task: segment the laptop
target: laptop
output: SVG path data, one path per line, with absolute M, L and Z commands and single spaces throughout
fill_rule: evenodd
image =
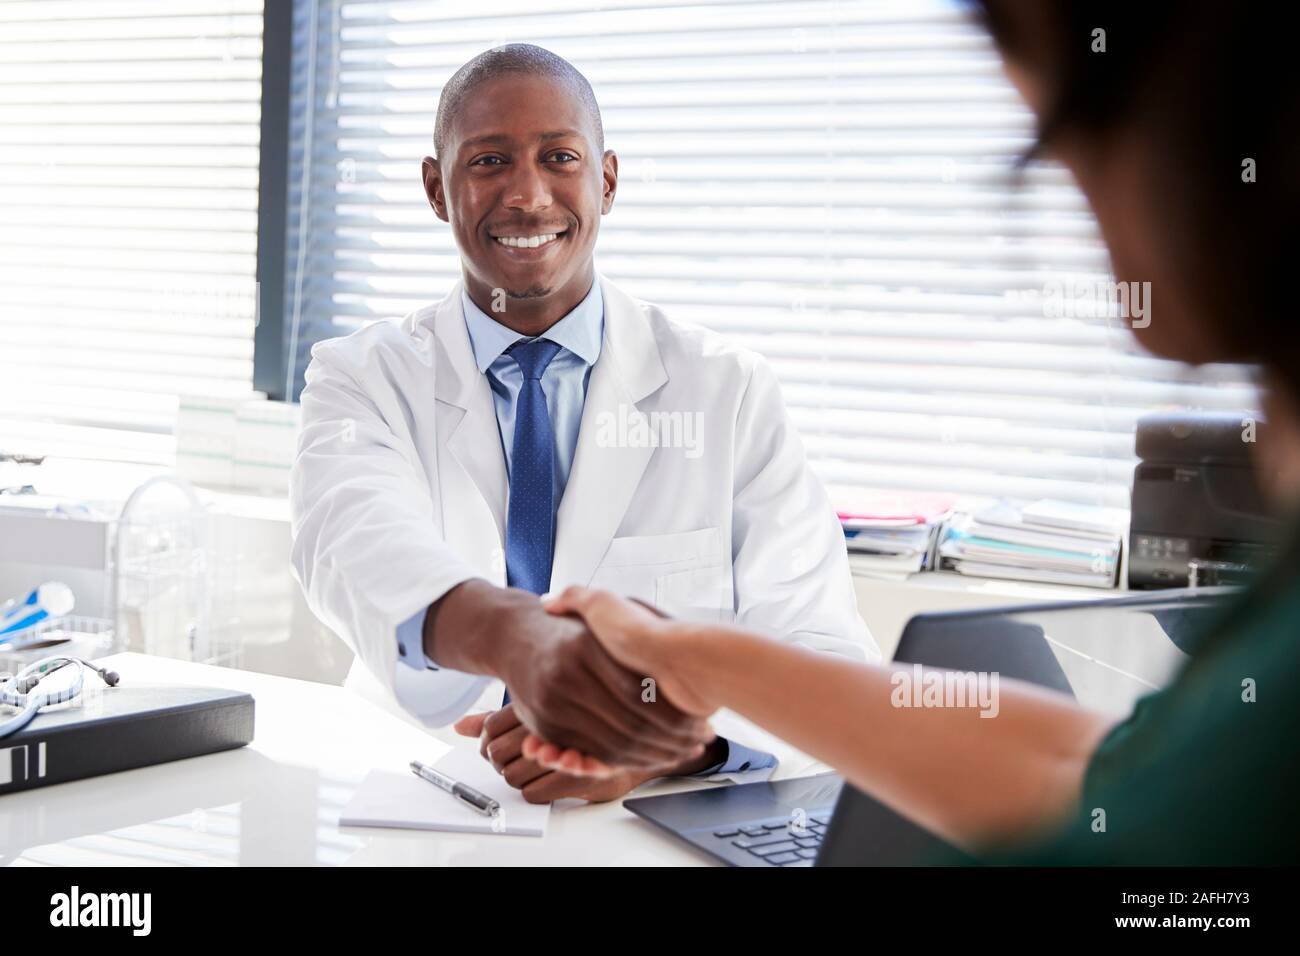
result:
M 902 635 L 893 661 L 954 670 L 992 672 L 1065 692 L 1092 709 L 1124 717 L 1141 697 L 1166 685 L 1188 659 L 1209 622 L 1238 589 L 1224 588 L 1164 590 L 1133 596 L 967 611 L 925 613 L 911 618 Z M 737 866 L 786 867 L 857 865 L 907 865 L 970 861 L 960 850 L 831 773 L 808 777 L 624 800 L 625 808 L 724 863 Z
M 763 783 L 733 785 L 659 796 L 628 799 L 622 804 L 634 813 L 727 865 L 751 867 L 800 867 L 834 865 L 856 865 L 868 859 L 875 865 L 911 865 L 937 859 L 957 859 L 965 857 L 944 841 L 855 788 L 845 785 L 838 774 L 827 774 Z

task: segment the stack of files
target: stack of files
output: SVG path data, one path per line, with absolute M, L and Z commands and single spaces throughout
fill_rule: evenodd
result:
M 859 491 L 837 496 L 837 513 L 844 531 L 852 568 L 857 573 L 892 579 L 901 579 L 932 566 L 940 529 L 952 512 L 953 500 L 945 495 Z
M 1096 508 L 1043 499 L 1021 509 L 1002 501 L 972 515 L 957 515 L 947 526 L 939 550 L 942 567 L 975 576 L 1105 588 L 1116 587 L 1126 515 L 1116 509 Z

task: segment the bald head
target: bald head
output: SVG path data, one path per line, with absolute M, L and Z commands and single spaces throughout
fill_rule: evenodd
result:
M 450 128 L 461 106 L 481 84 L 509 75 L 527 75 L 544 77 L 568 88 L 590 118 L 598 147 L 604 150 L 603 126 L 594 93 L 587 79 L 568 61 L 545 49 L 531 44 L 517 43 L 490 49 L 476 56 L 460 68 L 443 87 L 437 109 L 434 136 L 435 154 L 442 158 Z

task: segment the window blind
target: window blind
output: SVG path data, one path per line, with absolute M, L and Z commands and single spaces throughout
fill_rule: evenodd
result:
M 973 496 L 1046 497 L 1126 507 L 1137 416 L 1158 408 L 1249 408 L 1256 398 L 1249 368 L 1189 368 L 1142 354 L 1122 319 L 1075 301 L 1108 280 L 1108 259 L 1085 201 L 1062 167 L 1034 164 L 1019 183 L 1011 169 L 1032 140 L 1032 119 L 1005 78 L 989 41 L 956 3 L 933 0 L 838 2 L 680 2 L 546 0 L 482 2 L 302 0 L 295 32 L 295 156 L 287 336 L 296 388 L 313 341 L 406 313 L 443 295 L 460 275 L 450 231 L 429 211 L 419 179 L 442 83 L 471 55 L 508 41 L 536 42 L 569 59 L 592 81 L 622 173 L 617 202 L 602 224 L 597 269 L 680 319 L 709 326 L 770 358 L 815 467 L 830 485 L 940 490 Z
M 0 450 L 169 464 L 174 453 L 173 426 L 179 393 L 239 394 L 252 389 L 262 17 L 262 0 L 46 0 L 19 2 L 0 2 L 0 264 Z

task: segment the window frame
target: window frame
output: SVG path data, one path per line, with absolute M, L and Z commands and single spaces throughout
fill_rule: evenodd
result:
M 257 308 L 254 341 L 254 389 L 266 393 L 269 400 L 285 400 L 285 280 L 289 192 L 289 164 L 294 0 L 264 0 L 258 195 L 256 283 L 257 287 Z

